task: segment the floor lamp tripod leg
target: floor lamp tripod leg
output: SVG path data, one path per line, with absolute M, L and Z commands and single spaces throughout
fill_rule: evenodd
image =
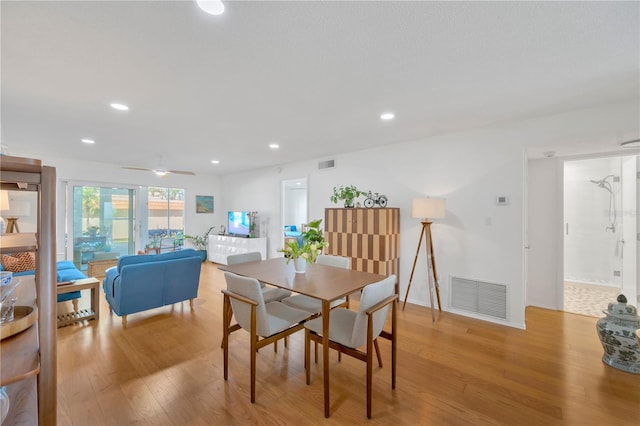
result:
M 403 303 L 402 310 L 404 311 L 408 296 L 412 281 L 414 275 L 415 269 L 419 254 L 424 234 L 425 234 L 425 225 L 423 222 L 423 226 L 421 232 L 419 241 L 416 252 L 408 285 Z
M 425 249 L 427 261 L 427 275 L 429 291 L 430 307 L 431 305 L 432 322 L 436 323 L 434 304 L 434 284 L 431 272 L 432 264 L 429 262 L 430 250 L 429 240 L 430 236 L 428 226 L 426 229 L 427 240 L 425 243 Z
M 433 243 L 431 230 L 430 226 L 432 222 L 428 222 L 426 231 L 427 235 L 427 243 L 429 248 L 428 252 L 428 256 L 430 256 L 431 267 L 433 271 L 433 276 L 435 284 L 435 290 L 439 311 L 441 311 L 441 304 L 439 290 L 439 285 L 438 278 L 435 261 L 435 256 L 433 248 Z

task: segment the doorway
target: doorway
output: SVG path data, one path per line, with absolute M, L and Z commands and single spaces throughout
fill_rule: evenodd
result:
M 134 189 L 75 184 L 71 186 L 71 246 L 73 263 L 82 271 L 87 270 L 89 261 L 96 260 L 115 259 L 122 255 L 134 253 Z
M 308 220 L 308 181 L 306 177 L 304 178 L 290 179 L 282 181 L 282 206 L 283 246 L 287 238 L 299 238 L 302 231 Z
M 600 317 L 607 304 L 615 301 L 618 294 L 624 294 L 632 305 L 637 299 L 637 213 L 638 189 L 636 175 L 638 168 L 638 155 L 630 155 L 564 161 L 564 257 L 563 310 L 575 313 Z

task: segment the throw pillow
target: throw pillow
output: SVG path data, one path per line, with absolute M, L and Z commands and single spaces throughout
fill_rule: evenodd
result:
M 2 259 L 1 261 L 4 269 L 8 271 L 15 272 L 22 272 L 26 271 L 35 270 L 35 257 L 34 253 L 30 252 L 23 252 L 13 255 L 2 255 Z

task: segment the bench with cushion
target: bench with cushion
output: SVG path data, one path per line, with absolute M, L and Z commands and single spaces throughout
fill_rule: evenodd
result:
M 16 255 L 2 255 L 2 260 L 0 269 L 13 272 L 14 277 L 33 275 L 35 274 L 35 261 L 33 253 L 24 252 Z M 79 271 L 73 262 L 68 260 L 64 260 L 56 262 L 56 279 L 58 283 L 68 282 L 86 278 L 86 275 Z M 58 303 L 71 300 L 73 301 L 74 311 L 77 311 L 77 301 L 81 296 L 81 291 L 69 292 L 71 293 L 60 294 L 56 297 Z

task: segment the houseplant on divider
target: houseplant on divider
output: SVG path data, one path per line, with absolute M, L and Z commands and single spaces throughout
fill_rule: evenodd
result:
M 203 235 L 199 236 L 184 235 L 184 240 L 190 241 L 190 242 L 194 247 L 199 254 L 203 262 L 207 259 L 207 248 L 208 236 L 215 226 L 211 226 Z
M 359 196 L 367 194 L 363 191 L 358 190 L 356 186 L 352 185 L 342 185 L 333 188 L 333 193 L 330 198 L 331 202 L 336 204 L 340 201 L 343 201 L 345 208 L 350 208 L 354 206 L 354 202 Z
M 303 244 L 300 246 L 297 240 L 293 240 L 285 244 L 284 248 L 278 250 L 284 254 L 288 264 L 293 258 L 296 273 L 304 273 L 306 269 L 306 264 L 313 264 L 316 260 L 318 255 L 322 253 L 322 249 L 329 245 L 325 241 L 320 226 L 322 219 L 318 219 L 309 223 L 305 231 L 301 233 Z

